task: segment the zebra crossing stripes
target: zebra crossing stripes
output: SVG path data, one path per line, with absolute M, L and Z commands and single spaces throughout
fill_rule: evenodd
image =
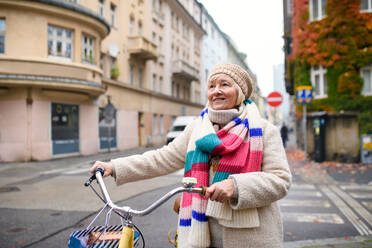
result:
M 361 191 L 365 190 L 372 191 L 372 185 L 368 185 L 364 184 L 360 185 L 361 184 L 351 184 L 349 185 L 341 185 L 340 187 L 344 190 L 357 190 Z
M 360 204 L 349 195 L 345 192 L 341 190 L 335 186 L 331 186 L 331 189 L 335 192 L 351 206 L 354 210 L 356 212 L 362 217 L 372 226 L 372 216 L 369 212 L 368 210 L 367 210 Z
M 291 191 L 289 192 L 289 196 L 296 197 L 300 196 L 303 197 L 322 197 L 322 193 L 318 191 L 312 191 L 298 190 L 294 190 L 296 191 Z
M 316 189 L 314 185 L 310 184 L 298 184 L 294 183 L 293 185 L 292 183 L 291 189 L 296 190 L 302 190 L 306 189 L 310 190 L 314 190 Z
M 301 213 L 286 213 L 283 217 L 284 221 L 293 222 L 301 222 L 316 223 L 320 224 L 323 223 L 340 224 L 344 224 L 344 222 L 342 218 L 338 215 L 334 213 L 305 213 L 307 214 Z
M 372 201 L 362 201 L 362 204 L 368 208 L 368 209 L 372 210 Z
M 372 232 L 367 226 L 364 222 L 360 221 L 359 217 L 355 214 L 349 206 L 339 197 L 333 192 L 331 190 L 328 186 L 322 185 L 324 186 L 320 186 L 320 188 L 325 195 L 331 199 L 331 200 L 352 224 L 361 235 L 371 235 L 372 233 Z
M 355 198 L 362 199 L 372 199 L 372 193 L 359 193 L 361 192 L 356 193 L 352 192 L 354 193 L 350 193 L 351 196 Z
M 280 201 L 279 202 L 280 206 L 287 207 L 287 206 L 291 206 L 298 207 L 298 206 L 305 207 L 317 207 L 330 208 L 331 206 L 331 204 L 326 200 L 298 200 L 284 199 Z

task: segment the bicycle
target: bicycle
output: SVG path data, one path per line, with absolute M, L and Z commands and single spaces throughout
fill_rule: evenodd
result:
M 137 247 L 141 238 L 143 248 L 145 247 L 145 239 L 139 228 L 135 226 L 132 220 L 134 216 L 144 216 L 149 214 L 168 200 L 173 196 L 179 193 L 185 192 L 190 193 L 198 193 L 204 196 L 206 189 L 204 186 L 198 187 L 194 187 L 197 183 L 196 178 L 187 177 L 182 179 L 183 187 L 179 187 L 172 190 L 167 193 L 144 210 L 136 210 L 132 209 L 128 206 L 121 207 L 112 202 L 109 194 L 103 179 L 104 170 L 101 168 L 97 168 L 93 174 L 84 185 L 86 186 L 90 186 L 95 193 L 105 204 L 105 205 L 99 212 L 87 228 L 81 231 L 73 232 L 70 237 L 69 247 L 101 247 L 105 243 L 105 239 L 109 231 L 113 231 L 117 238 L 118 230 L 121 229 L 120 240 L 116 239 L 116 243 L 110 244 L 112 248 L 117 242 L 119 248 L 130 248 Z M 89 228 L 96 219 L 108 206 L 110 210 L 107 212 L 105 226 L 101 226 L 94 228 Z M 112 211 L 120 216 L 122 220 L 122 225 L 113 226 L 108 230 L 108 220 L 110 217 Z M 87 239 L 87 246 L 71 246 L 71 237 L 81 237 L 89 235 L 89 239 Z M 103 196 L 99 195 L 98 193 L 91 184 L 95 180 L 96 180 Z M 104 242 L 96 246 L 90 246 L 89 242 L 94 243 L 100 240 Z M 73 236 L 74 232 L 77 235 Z M 92 239 L 92 233 L 94 234 Z M 168 238 L 169 240 L 169 233 Z

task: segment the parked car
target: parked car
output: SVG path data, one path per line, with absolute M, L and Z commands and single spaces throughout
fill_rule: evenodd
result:
M 174 140 L 179 134 L 183 132 L 187 125 L 191 123 L 193 120 L 197 118 L 197 116 L 178 116 L 173 123 L 171 128 L 167 135 L 166 136 L 167 141 L 166 143 L 168 144 Z

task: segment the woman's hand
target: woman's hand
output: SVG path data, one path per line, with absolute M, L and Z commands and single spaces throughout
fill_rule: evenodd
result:
M 214 184 L 207 188 L 205 195 L 206 198 L 215 201 L 222 203 L 224 203 L 230 199 L 233 196 L 234 192 L 234 183 L 233 179 L 230 178 Z
M 96 161 L 92 167 L 90 169 L 90 173 L 92 173 L 93 174 L 96 168 L 100 167 L 101 168 L 104 170 L 104 174 L 103 177 L 111 176 L 113 173 L 113 167 L 111 163 L 104 162 L 98 161 Z

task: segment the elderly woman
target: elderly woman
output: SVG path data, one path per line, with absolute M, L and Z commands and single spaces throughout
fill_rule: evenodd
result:
M 168 145 L 160 149 L 129 157 L 114 159 L 110 163 L 96 162 L 90 171 L 99 166 L 105 169 L 105 176 L 112 175 L 118 185 L 128 182 L 164 175 L 178 170 L 184 167 L 184 176 L 196 177 L 199 185 L 208 186 L 205 197 L 194 194 L 183 193 L 178 225 L 178 247 L 252 247 L 269 248 L 282 247 L 283 234 L 281 216 L 277 201 L 285 196 L 290 188 L 291 176 L 284 149 L 278 129 L 261 117 L 255 104 L 249 98 L 253 91 L 252 79 L 246 71 L 236 64 L 218 64 L 211 72 L 208 78 L 208 104 L 197 119 L 190 124 L 181 135 Z

